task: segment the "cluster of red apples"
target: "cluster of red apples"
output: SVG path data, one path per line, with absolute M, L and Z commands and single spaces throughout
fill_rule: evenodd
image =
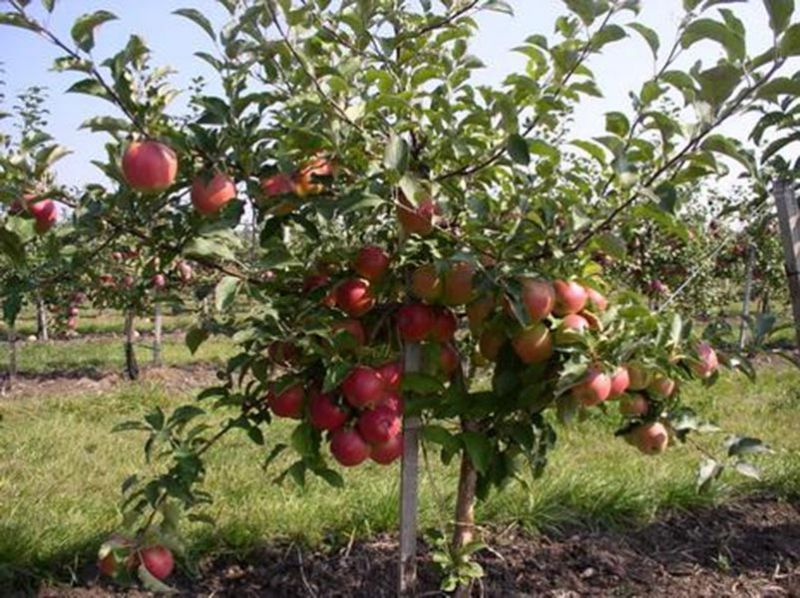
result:
M 98 555 L 98 568 L 101 574 L 114 578 L 129 576 L 132 572 L 141 567 L 158 580 L 163 580 L 171 574 L 174 568 L 174 558 L 172 552 L 165 546 L 158 544 L 140 546 L 129 538 L 115 534 L 101 546 Z
M 11 205 L 8 212 L 13 215 L 31 216 L 34 220 L 34 230 L 41 235 L 46 233 L 57 223 L 57 208 L 55 202 L 49 199 L 38 199 L 34 194 L 26 194 L 22 200 L 15 200 Z

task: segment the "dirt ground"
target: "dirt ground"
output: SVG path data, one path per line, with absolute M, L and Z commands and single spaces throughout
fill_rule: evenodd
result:
M 643 528 L 627 531 L 603 531 L 571 530 L 558 535 L 532 536 L 516 529 L 495 533 L 486 538 L 491 548 L 478 556 L 487 574 L 474 591 L 475 596 L 548 596 L 562 598 L 580 596 L 660 596 L 681 597 L 760 596 L 800 596 L 800 501 L 782 501 L 766 496 L 695 512 L 675 514 Z M 218 558 L 202 562 L 198 578 L 179 576 L 172 582 L 182 595 L 254 597 L 339 596 L 371 598 L 395 595 L 397 542 L 394 537 L 388 536 L 327 552 L 306 552 L 291 544 L 265 548 L 245 561 Z M 96 571 L 86 571 L 79 587 L 48 587 L 40 589 L 38 596 L 88 598 L 120 595 L 120 590 L 98 581 Z M 438 577 L 424 545 L 420 546 L 420 596 L 438 596 Z M 145 592 L 129 590 L 121 595 L 145 596 Z

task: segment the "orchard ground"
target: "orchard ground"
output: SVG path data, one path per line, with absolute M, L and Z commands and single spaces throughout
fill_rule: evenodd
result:
M 608 442 L 616 418 L 598 415 L 559 430 L 559 444 L 543 477 L 494 496 L 478 507 L 490 548 L 479 559 L 487 570 L 485 590 L 491 595 L 522 591 L 540 593 L 562 591 L 647 593 L 710 595 L 746 593 L 782 595 L 800 590 L 800 436 L 800 372 L 780 362 L 760 362 L 757 384 L 729 372 L 714 389 L 688 388 L 703 415 L 741 433 L 764 438 L 777 452 L 758 461 L 765 471 L 761 484 L 728 475 L 706 495 L 696 493 L 694 474 L 699 456 L 691 446 L 676 446 L 659 458 L 644 457 L 620 440 Z M 25 343 L 19 352 L 24 394 L 12 393 L 0 402 L 0 589 L 56 595 L 73 592 L 95 595 L 116 590 L 99 582 L 94 564 L 97 547 L 118 525 L 119 486 L 127 476 L 145 467 L 138 433 L 110 433 L 115 423 L 140 417 L 155 406 L 173 409 L 214 378 L 214 367 L 231 354 L 233 347 L 225 342 L 208 342 L 192 357 L 177 332 L 165 341 L 166 368 L 145 371 L 141 382 L 125 382 L 116 374 L 122 366 L 121 337 L 96 336 L 47 344 Z M 260 468 L 273 445 L 286 440 L 291 426 L 280 424 L 271 428 L 266 447 L 257 447 L 242 434 L 229 436 L 209 456 L 207 485 L 216 500 L 206 511 L 218 525 L 189 526 L 183 572 L 174 583 L 189 594 L 286 595 L 316 594 L 392 595 L 397 522 L 398 467 L 365 466 L 346 472 L 347 487 L 337 491 L 312 478 L 304 491 L 287 482 L 280 486 L 271 482 L 287 463 L 274 462 L 266 472 Z M 450 520 L 457 466 L 442 467 L 436 454 L 428 454 L 423 472 L 420 518 L 424 530 L 436 530 Z M 436 590 L 438 581 L 428 558 L 433 535 L 424 533 L 422 581 L 427 590 Z M 112 377 L 106 384 L 81 386 L 81 370 Z M 710 434 L 699 441 L 718 452 L 724 438 Z M 145 333 L 139 355 L 143 366 L 150 358 Z M 117 333 L 115 322 L 105 332 Z

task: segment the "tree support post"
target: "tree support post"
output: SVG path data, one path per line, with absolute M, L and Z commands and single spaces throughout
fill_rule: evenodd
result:
M 773 182 L 773 193 L 776 203 L 784 252 L 785 266 L 788 282 L 797 339 L 797 346 L 800 350 L 800 209 L 796 200 L 793 181 L 781 179 Z
M 37 329 L 37 337 L 40 342 L 49 342 L 49 336 L 46 306 L 40 292 L 37 291 L 36 298 L 36 307 Z
M 403 451 L 401 467 L 400 508 L 400 550 L 398 595 L 403 597 L 415 595 L 417 590 L 417 521 L 418 499 L 419 447 L 419 431 L 421 424 L 419 416 L 405 416 L 403 422 Z M 416 343 L 406 344 L 404 351 L 404 372 L 411 373 L 421 371 L 421 347 Z
M 161 367 L 163 363 L 162 358 L 162 334 L 163 322 L 162 307 L 160 303 L 156 303 L 154 307 L 154 329 L 153 352 L 153 365 L 157 367 Z
M 130 380 L 134 380 L 138 379 L 139 373 L 138 365 L 136 359 L 134 343 L 134 319 L 135 315 L 133 309 L 127 309 L 125 312 L 124 329 L 125 337 L 125 344 L 124 348 L 125 354 L 125 362 L 126 374 Z
M 748 321 L 750 316 L 750 306 L 752 290 L 753 274 L 755 255 L 755 246 L 749 242 L 747 252 L 746 272 L 745 281 L 739 339 L 739 351 L 744 350 L 746 344 L 747 336 Z
M 10 389 L 13 385 L 16 379 L 18 371 L 18 347 L 17 338 L 16 323 L 11 323 L 8 327 L 8 341 L 10 346 L 9 357 L 9 373 L 8 388 Z

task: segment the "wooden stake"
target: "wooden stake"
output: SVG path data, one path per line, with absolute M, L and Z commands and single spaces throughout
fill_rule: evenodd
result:
M 8 388 L 11 388 L 16 379 L 18 371 L 18 349 L 17 338 L 16 323 L 11 323 L 8 328 L 8 340 L 10 345 L 9 364 L 9 379 Z
M 784 251 L 785 265 L 791 299 L 797 339 L 797 347 L 800 348 L 800 210 L 795 196 L 793 180 L 775 180 L 773 188 L 773 192 L 776 203 Z
M 125 358 L 126 374 L 130 380 L 134 380 L 138 379 L 139 373 L 138 365 L 136 359 L 134 341 L 133 335 L 134 331 L 134 319 L 135 315 L 132 309 L 125 310 L 125 321 L 124 325 L 125 339 L 124 352 L 125 350 Z
M 45 304 L 41 294 L 37 292 L 36 299 L 37 334 L 37 337 L 40 342 L 49 342 L 49 336 L 47 316 L 47 312 Z
M 157 367 L 162 367 L 162 330 L 163 324 L 162 307 L 160 303 L 156 303 L 154 307 L 154 329 L 153 352 L 153 365 Z
M 739 351 L 744 350 L 746 342 L 748 324 L 749 324 L 751 294 L 752 292 L 753 272 L 755 256 L 755 246 L 748 243 L 746 269 L 746 274 L 742 309 L 739 340 Z
M 406 416 L 403 425 L 403 454 L 401 467 L 400 540 L 399 585 L 398 596 L 414 596 L 417 590 L 417 514 L 418 506 L 419 438 L 420 418 L 416 416 Z M 404 372 L 411 373 L 421 371 L 421 347 L 415 343 L 406 345 L 404 351 Z

